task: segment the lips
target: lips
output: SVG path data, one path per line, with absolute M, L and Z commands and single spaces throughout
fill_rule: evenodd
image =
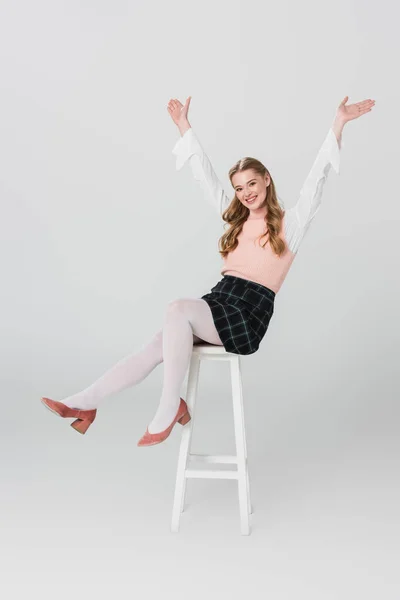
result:
M 258 196 L 256 196 L 251 198 L 247 200 L 246 201 L 246 202 L 250 203 L 254 202 L 257 197 Z

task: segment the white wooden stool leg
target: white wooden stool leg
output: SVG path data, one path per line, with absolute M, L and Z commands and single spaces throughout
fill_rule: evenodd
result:
M 252 514 L 253 512 L 253 508 L 251 502 L 250 485 L 248 463 L 247 458 L 246 460 L 246 469 L 247 489 L 247 507 L 249 514 Z
M 247 496 L 248 510 L 249 514 L 252 514 L 253 510 L 251 502 L 250 486 L 249 469 L 248 460 L 247 445 L 246 434 L 245 423 L 244 412 L 243 395 L 242 388 L 241 379 L 240 377 L 241 396 L 240 394 L 241 402 L 241 409 L 243 429 L 243 435 L 245 452 L 246 464 L 246 468 L 247 490 Z
M 183 428 L 180 445 L 177 469 L 173 507 L 172 513 L 171 532 L 179 532 L 180 513 L 183 512 L 187 480 L 185 474 L 191 442 L 198 385 L 200 365 L 200 360 L 198 356 L 192 354 L 189 368 L 187 384 L 187 391 L 185 400 L 187 404 L 191 419 Z
M 182 432 L 189 437 L 185 450 L 186 454 L 185 469 L 187 468 L 188 457 L 190 457 L 190 453 L 192 440 L 192 435 L 194 424 L 196 406 L 196 402 L 198 390 L 199 377 L 201 362 L 201 358 L 199 357 L 193 356 L 191 360 L 187 384 L 186 401 L 191 418 L 188 424 L 187 431 L 189 433 Z M 183 490 L 181 498 L 180 513 L 184 512 L 184 508 L 187 482 L 187 478 L 184 476 L 183 485 Z
M 239 506 L 240 512 L 241 532 L 244 536 L 250 534 L 249 509 L 248 480 L 247 467 L 246 447 L 244 421 L 243 399 L 241 378 L 240 359 L 239 355 L 231 358 L 230 362 L 231 366 L 231 374 L 234 420 L 237 461 Z
M 238 358 L 239 366 L 239 376 L 240 398 L 240 403 L 241 421 L 243 428 L 243 437 L 245 453 L 246 463 L 246 471 L 247 493 L 247 505 L 249 514 L 252 514 L 253 510 L 251 502 L 250 485 L 249 471 L 248 460 L 247 445 L 245 425 L 244 411 L 243 396 L 242 381 L 241 376 L 240 357 Z

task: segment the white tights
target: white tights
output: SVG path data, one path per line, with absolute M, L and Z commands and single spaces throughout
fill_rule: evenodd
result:
M 164 372 L 163 387 L 160 402 L 156 413 L 148 428 L 150 434 L 165 430 L 172 422 L 178 410 L 180 399 L 180 388 L 189 365 L 193 344 L 204 341 L 216 345 L 223 345 L 215 326 L 210 308 L 206 301 L 202 299 L 181 298 L 173 301 L 168 304 L 163 327 L 141 350 L 122 359 L 92 384 L 81 392 L 63 399 L 63 403 L 72 408 L 83 409 L 97 408 L 100 401 L 107 396 L 139 383 L 160 363 L 164 361 Z

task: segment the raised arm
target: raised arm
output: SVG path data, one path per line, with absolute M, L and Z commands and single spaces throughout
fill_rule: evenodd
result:
M 321 199 L 324 185 L 332 165 L 336 173 L 339 174 L 340 168 L 340 148 L 344 145 L 342 141 L 340 146 L 337 138 L 331 126 L 328 132 L 308 175 L 302 187 L 296 204 L 293 209 L 296 218 L 297 224 L 300 228 L 305 228 L 315 216 L 321 204 Z
M 355 104 L 346 106 L 347 95 L 339 106 L 333 123 L 327 134 L 310 171 L 301 189 L 297 203 L 294 207 L 286 211 L 286 237 L 290 250 L 296 252 L 304 236 L 321 205 L 323 188 L 331 167 L 339 174 L 340 168 L 340 150 L 345 145 L 342 140 L 342 134 L 344 126 L 348 121 L 354 119 L 371 110 L 375 102 L 371 99 Z
M 189 159 L 193 175 L 196 181 L 198 181 L 204 192 L 206 197 L 212 204 L 221 216 L 231 201 L 225 193 L 223 187 L 216 174 L 208 157 L 202 147 L 187 118 L 187 113 L 191 98 L 189 96 L 184 106 L 176 99 L 170 101 L 168 105 L 168 110 L 172 118 L 180 131 L 181 137 L 174 146 L 172 152 L 176 157 L 176 169 L 180 170 Z

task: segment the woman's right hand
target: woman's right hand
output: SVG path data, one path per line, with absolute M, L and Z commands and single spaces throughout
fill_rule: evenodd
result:
M 191 99 L 191 95 L 186 99 L 185 106 L 177 99 L 171 99 L 168 104 L 168 111 L 172 119 L 176 125 L 180 128 L 188 124 L 188 112 Z

